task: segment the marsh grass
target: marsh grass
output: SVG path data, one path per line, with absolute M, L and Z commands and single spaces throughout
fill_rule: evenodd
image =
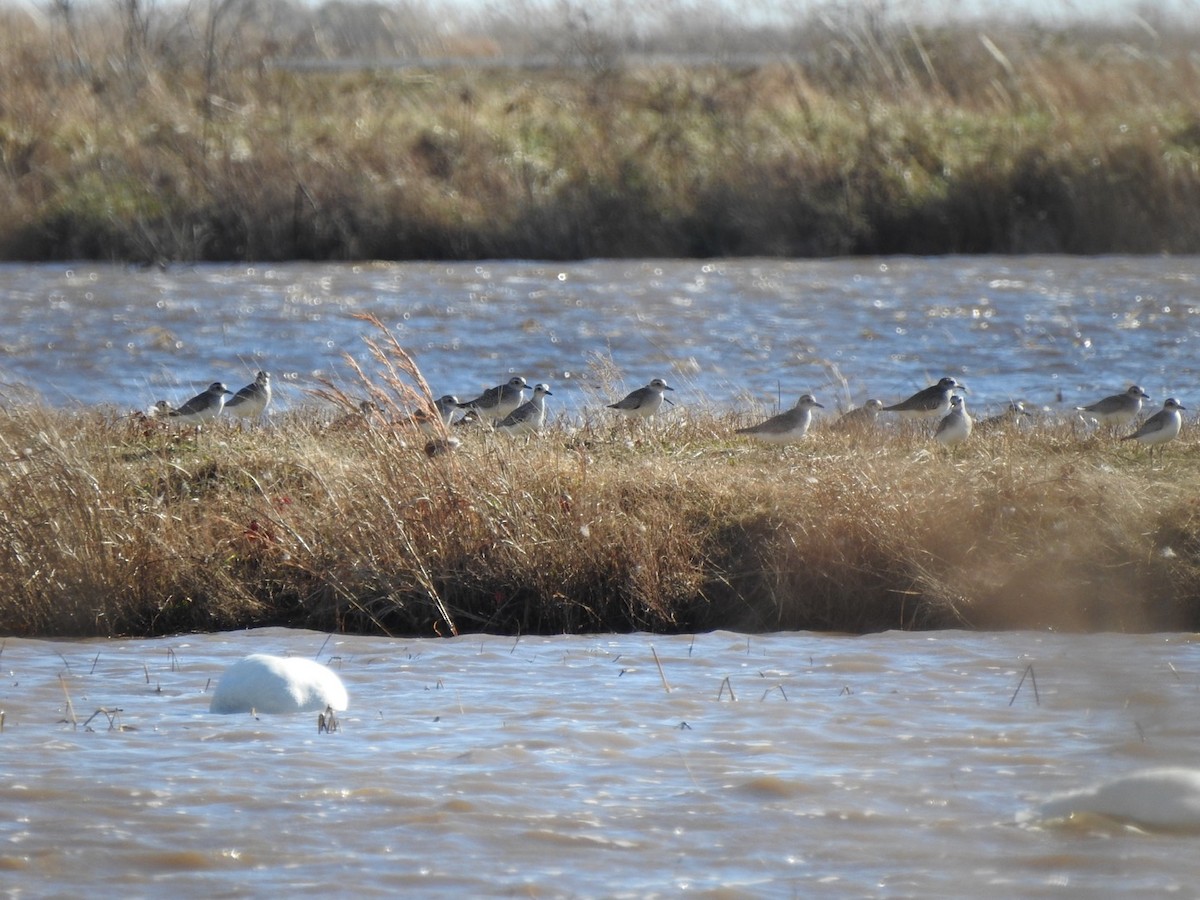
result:
M 403 11 L 341 3 L 316 10 L 250 2 L 170 7 L 128 3 L 89 8 L 57 3 L 50 18 L 0 10 L 0 202 L 0 258 L 169 260 L 780 255 L 802 256 L 862 253 L 1195 252 L 1200 249 L 1200 88 L 1195 26 L 1166 20 L 1107 27 L 889 19 L 839 3 L 774 29 L 730 28 L 728 16 L 710 9 L 715 28 L 703 39 L 704 4 L 662 15 L 661 27 L 634 38 L 565 4 L 553 13 L 521 6 L 465 35 L 412 4 Z M 419 65 L 419 59 L 474 46 L 473 57 L 455 65 Z M 387 52 L 409 67 L 363 65 Z M 522 61 L 541 53 L 551 63 L 528 69 Z M 301 68 L 315 58 L 329 69 Z
M 726 411 L 680 410 L 632 438 L 596 418 L 587 432 L 559 422 L 528 443 L 469 428 L 457 453 L 427 459 L 421 433 L 378 422 L 331 430 L 311 408 L 277 417 L 271 427 L 244 430 L 223 423 L 195 438 L 107 412 L 20 406 L 0 416 L 0 631 L 16 635 L 158 634 L 272 624 L 387 634 L 522 633 L 813 629 L 852 632 L 953 627 L 1097 630 L 1195 630 L 1200 620 L 1200 451 L 1189 430 L 1156 461 L 1129 445 L 1053 423 L 973 439 L 950 455 L 918 430 L 839 436 L 819 421 L 803 444 L 779 450 L 735 441 Z

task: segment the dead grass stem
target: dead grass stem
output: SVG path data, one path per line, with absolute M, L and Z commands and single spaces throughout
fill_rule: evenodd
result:
M 117 419 L 36 407 L 0 419 L 0 439 L 17 450 L 0 461 L 0 576 L 9 587 L 0 605 L 0 630 L 13 635 L 159 634 L 273 623 L 391 634 L 494 632 L 768 630 L 813 629 L 851 632 L 952 627 L 1100 630 L 1194 629 L 1200 625 L 1200 499 L 1192 488 L 1200 471 L 1200 446 L 1186 435 L 1155 462 L 1101 437 L 1081 440 L 1065 425 L 981 438 L 952 456 L 930 449 L 923 438 L 890 433 L 848 438 L 817 426 L 802 445 L 780 450 L 735 442 L 720 413 L 677 415 L 669 433 L 635 440 L 597 428 L 584 436 L 559 424 L 524 447 L 479 429 L 455 453 L 429 460 L 407 432 L 364 423 L 358 430 L 323 431 L 308 414 L 253 432 L 221 427 L 201 443 L 132 431 Z
M 350 4 L 280 18 L 275 6 L 248 4 L 91 7 L 59 4 L 48 18 L 0 10 L 0 198 L 8 214 L 0 224 L 0 259 L 225 260 L 508 257 L 537 258 L 971 252 L 1197 252 L 1200 248 L 1200 81 L 1194 26 L 1168 22 L 1056 29 L 1034 23 L 904 21 L 832 6 L 784 28 L 729 33 L 724 14 L 720 45 L 672 17 L 633 47 L 568 20 L 515 23 L 497 12 L 488 33 L 448 34 L 445 22 L 412 6 L 401 14 Z M 416 66 L 449 47 L 474 48 L 465 64 Z M 362 66 L 386 52 L 406 66 Z

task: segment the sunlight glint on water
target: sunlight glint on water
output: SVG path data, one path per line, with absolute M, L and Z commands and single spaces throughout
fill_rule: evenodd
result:
M 723 888 L 768 895 L 865 896 L 1030 896 L 1061 882 L 1084 894 L 1122 895 L 1195 885 L 1200 876 L 1193 835 L 1019 824 L 1018 817 L 1048 795 L 1143 767 L 1194 762 L 1200 697 L 1200 654 L 1191 636 L 893 633 L 851 638 L 807 634 L 666 636 L 468 637 L 449 640 L 334 639 L 321 656 L 339 671 L 352 697 L 338 734 L 317 736 L 315 716 L 211 716 L 208 692 L 225 666 L 252 650 L 314 656 L 325 640 L 316 633 L 269 630 L 146 641 L 59 643 L 8 639 L 3 650 L 1 793 L 11 814 L 0 824 L 0 862 L 6 885 L 41 894 L 87 889 L 140 893 L 166 884 L 181 895 L 257 894 L 324 886 L 333 891 L 641 896 Z M 103 707 L 87 728 L 70 726 L 60 674 L 79 723 Z M 1038 684 L 1016 689 L 1031 664 Z M 653 659 L 652 646 L 672 691 L 666 693 Z
M 969 384 L 973 411 L 999 410 L 1011 397 L 1051 409 L 1068 408 L 1139 382 L 1154 398 L 1195 395 L 1200 373 L 1192 338 L 1199 303 L 1200 261 L 1195 258 L 944 258 L 940 259 L 605 261 L 559 264 L 519 262 L 176 267 L 161 272 L 100 266 L 5 266 L 5 315 L 0 318 L 1 378 L 34 387 L 50 404 L 101 403 L 144 409 L 161 397 L 178 403 L 216 379 L 242 385 L 263 367 L 274 374 L 278 411 L 304 401 L 315 377 L 350 378 L 342 354 L 368 361 L 362 337 L 373 332 L 353 314 L 377 313 L 415 357 L 435 393 L 471 394 L 516 374 L 553 386 L 552 416 L 599 405 L 588 373 L 597 354 L 611 357 L 631 389 L 661 375 L 677 388 L 676 403 L 727 405 L 747 396 L 768 407 L 810 390 L 831 409 L 877 397 L 893 402 L 949 373 Z

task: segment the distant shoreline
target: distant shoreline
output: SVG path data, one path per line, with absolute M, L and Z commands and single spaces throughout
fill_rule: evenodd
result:
M 1200 33 L 1126 25 L 1054 30 L 1008 24 L 904 27 L 888 20 L 821 18 L 769 36 L 733 29 L 722 46 L 685 30 L 637 38 L 607 33 L 587 20 L 478 37 L 423 35 L 391 20 L 365 28 L 347 7 L 348 21 L 282 33 L 241 23 L 219 45 L 204 21 L 132 34 L 121 20 L 43 22 L 6 13 L 15 40 L 1 46 L 0 179 L 8 214 L 0 225 L 0 259 L 9 261 L 106 260 L 145 264 L 205 261 L 802 257 L 861 255 L 1200 253 L 1200 76 L 1193 50 Z M 210 35 L 211 43 L 186 43 L 184 35 Z

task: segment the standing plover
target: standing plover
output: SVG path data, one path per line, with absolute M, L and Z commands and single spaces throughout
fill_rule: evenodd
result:
M 229 400 L 225 404 L 225 410 L 243 419 L 254 419 L 262 415 L 271 401 L 272 393 L 269 374 L 265 371 L 259 371 L 256 376 L 255 381 L 242 388 Z
M 1135 440 L 1150 447 L 1152 456 L 1154 447 L 1168 442 L 1179 436 L 1182 425 L 1182 411 L 1187 409 L 1174 398 L 1168 398 L 1164 403 L 1163 408 L 1148 419 L 1132 434 L 1122 438 L 1123 441 Z
M 737 433 L 762 442 L 780 444 L 784 444 L 804 438 L 812 421 L 812 409 L 817 408 L 824 408 L 810 393 L 801 395 L 796 405 L 791 409 L 770 418 L 759 424 L 746 428 L 738 429 Z
M 153 419 L 165 419 L 170 415 L 173 409 L 169 401 L 165 400 L 159 400 L 154 404 L 146 414 L 147 417 Z
M 540 431 L 545 422 L 546 414 L 544 397 L 552 395 L 549 386 L 543 383 L 539 383 L 534 388 L 531 400 L 521 405 L 496 425 L 496 429 L 510 436 L 516 436 Z
M 943 416 L 949 411 L 952 392 L 956 390 L 967 391 L 966 387 L 951 377 L 943 377 L 937 384 L 921 390 L 905 400 L 890 406 L 883 407 L 883 411 L 896 413 L 905 419 L 931 419 Z
M 938 442 L 947 447 L 953 447 L 965 441 L 971 434 L 973 425 L 972 420 L 967 411 L 964 399 L 960 396 L 956 395 L 950 398 L 950 412 L 940 421 L 935 434 L 935 438 Z
M 457 396 L 446 394 L 435 401 L 435 409 L 445 425 L 449 426 L 452 422 L 459 403 Z
M 214 382 L 203 392 L 195 396 L 179 407 L 167 413 L 168 420 L 178 425 L 199 425 L 211 420 L 220 414 L 225 404 L 225 396 L 231 393 L 222 382 Z
M 1123 393 L 1106 397 L 1090 405 L 1075 408 L 1100 424 L 1116 427 L 1130 425 L 1141 411 L 1142 401 L 1150 399 L 1140 386 L 1133 384 Z
M 607 406 L 628 418 L 649 418 L 657 412 L 664 400 L 671 403 L 664 395 L 664 391 L 675 391 L 662 378 L 655 378 L 645 386 L 635 390 L 619 401 Z
M 883 408 L 883 402 L 877 399 L 868 399 L 862 406 L 848 411 L 841 416 L 830 428 L 838 432 L 850 432 L 865 431 L 876 424 L 878 414 Z
M 1023 419 L 1032 418 L 1033 414 L 1028 411 L 1022 400 L 1011 400 L 1002 413 L 978 421 L 975 426 L 976 430 L 981 434 L 1019 425 Z
M 457 404 L 457 408 L 471 410 L 475 410 L 480 417 L 486 420 L 497 421 L 502 420 L 524 403 L 524 390 L 528 386 L 525 377 L 515 376 L 505 383 L 489 389 L 473 400 Z
M 322 431 L 332 431 L 355 430 L 362 428 L 370 428 L 380 416 L 380 409 L 377 403 L 371 400 L 362 400 L 354 411 L 347 412 L 336 418 L 323 427 Z
M 451 425 L 455 413 L 459 407 L 458 398 L 452 395 L 444 395 L 433 402 L 434 413 L 425 408 L 419 409 L 397 423 L 403 427 L 416 427 L 428 434 L 438 434 Z

